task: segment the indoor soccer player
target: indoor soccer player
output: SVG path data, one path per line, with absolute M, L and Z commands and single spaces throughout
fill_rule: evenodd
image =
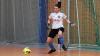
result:
M 56 50 L 53 45 L 53 40 L 56 35 L 58 35 L 58 44 L 61 44 L 61 49 L 62 47 L 65 52 L 67 49 L 64 44 L 64 39 L 63 35 L 64 29 L 63 22 L 64 20 L 71 25 L 71 23 L 67 18 L 66 20 L 67 16 L 65 14 L 60 11 L 61 6 L 61 2 L 59 0 L 58 2 L 54 7 L 54 12 L 50 13 L 48 21 L 49 22 L 47 23 L 52 25 L 51 30 L 49 33 L 47 40 L 48 46 L 49 44 L 50 49 L 48 53 L 49 54 L 55 52 Z

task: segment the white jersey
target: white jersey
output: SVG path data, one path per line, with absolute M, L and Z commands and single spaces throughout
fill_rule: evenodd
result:
M 65 27 L 63 25 L 63 19 L 66 19 L 67 16 L 63 13 L 59 12 L 60 13 L 52 13 L 49 15 L 49 19 L 53 20 L 52 21 L 52 29 L 57 29 L 61 27 Z

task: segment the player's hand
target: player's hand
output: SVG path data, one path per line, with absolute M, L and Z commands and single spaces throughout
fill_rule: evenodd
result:
M 70 24 L 71 27 L 73 27 L 77 24 L 71 23 L 73 24 Z
M 50 28 L 50 24 L 48 24 L 47 27 L 48 31 Z
M 76 24 L 72 22 L 70 24 L 71 27 L 74 27 Z

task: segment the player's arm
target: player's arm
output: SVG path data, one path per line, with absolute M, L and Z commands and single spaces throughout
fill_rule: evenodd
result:
M 51 19 L 49 17 L 48 19 L 48 23 L 50 26 L 51 22 Z
M 67 19 L 63 19 L 69 24 L 72 22 L 70 20 L 66 18 Z
M 75 26 L 75 24 L 71 21 L 65 17 L 64 21 L 65 20 L 70 26 Z
M 48 30 L 50 28 L 50 24 L 52 24 L 52 18 L 51 13 L 48 18 L 48 22 L 47 20 L 48 26 L 47 24 Z
M 52 14 L 50 14 L 48 18 L 48 23 L 49 25 L 52 24 Z

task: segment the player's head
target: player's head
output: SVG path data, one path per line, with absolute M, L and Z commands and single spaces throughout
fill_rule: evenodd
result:
M 58 13 L 60 10 L 61 9 L 56 6 L 54 6 L 54 12 Z
M 54 8 L 54 12 L 56 12 L 56 13 L 60 11 L 61 6 L 61 2 L 57 2 L 59 3 L 55 4 Z

